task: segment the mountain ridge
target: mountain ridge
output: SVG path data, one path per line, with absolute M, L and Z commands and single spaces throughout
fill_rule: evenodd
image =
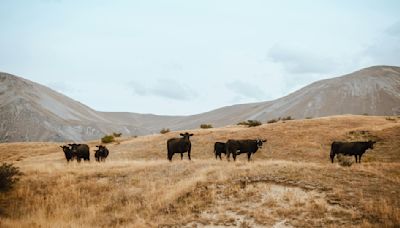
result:
M 278 99 L 267 101 L 227 106 L 202 113 L 186 116 L 168 116 L 122 112 L 102 112 L 94 110 L 81 103 L 42 85 L 20 77 L 0 72 L 0 117 L 2 121 L 0 127 L 0 141 L 84 141 L 94 139 L 113 132 L 120 132 L 124 135 L 140 135 L 156 133 L 162 128 L 169 128 L 173 130 L 178 130 L 198 128 L 200 124 L 206 123 L 218 127 L 237 123 L 244 120 L 255 119 L 264 122 L 271 119 L 286 116 L 291 116 L 295 118 L 320 117 L 333 115 L 350 114 L 391 115 L 400 114 L 400 67 L 383 65 L 369 67 L 341 76 L 317 81 Z

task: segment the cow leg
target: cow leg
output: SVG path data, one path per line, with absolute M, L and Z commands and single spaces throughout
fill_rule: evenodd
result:
M 191 159 L 190 152 L 188 152 L 188 157 L 190 161 Z
M 219 155 L 220 160 L 222 160 L 221 153 Z
M 233 158 L 235 162 L 236 160 L 236 153 L 231 154 L 233 155 Z
M 181 160 L 183 160 L 183 153 L 181 153 Z
M 247 152 L 248 157 L 248 161 L 250 161 L 251 155 L 250 151 L 248 154 Z
M 357 159 L 357 155 L 355 155 L 356 164 L 358 162 Z

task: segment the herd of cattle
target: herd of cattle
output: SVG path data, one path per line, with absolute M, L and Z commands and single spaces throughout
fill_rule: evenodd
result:
M 250 161 L 252 154 L 256 153 L 258 149 L 262 149 L 263 143 L 268 141 L 264 139 L 259 139 L 249 140 L 251 139 L 239 140 L 230 139 L 225 142 L 215 142 L 214 147 L 214 152 L 216 159 L 220 158 L 222 160 L 221 154 L 225 154 L 229 162 L 231 154 L 235 162 L 237 156 L 244 153 L 247 154 L 248 161 Z M 334 160 L 334 156 L 339 154 L 355 156 L 356 163 L 361 163 L 361 156 L 369 149 L 373 149 L 373 145 L 377 142 L 369 140 L 365 142 L 340 142 L 334 141 L 331 145 L 330 157 L 333 164 Z M 194 135 L 187 133 L 180 134 L 181 138 L 172 138 L 167 140 L 167 157 L 170 162 L 174 154 L 180 154 L 183 160 L 183 153 L 188 153 L 188 159 L 191 160 L 191 144 L 190 137 Z M 79 163 L 81 160 L 90 161 L 90 157 L 89 146 L 85 144 L 74 144 L 76 143 L 60 146 L 63 150 L 66 158 L 68 162 L 76 159 Z M 95 159 L 99 162 L 105 160 L 109 154 L 109 150 L 105 146 L 99 145 L 97 150 L 95 152 Z
M 90 153 L 89 146 L 86 144 L 78 144 L 72 143 L 74 144 L 71 144 L 60 146 L 62 148 L 66 158 L 67 162 L 72 161 L 75 159 L 79 162 L 83 159 L 85 161 L 90 161 Z M 109 151 L 105 146 L 100 145 L 96 146 L 99 149 L 95 150 L 95 157 L 96 161 L 100 162 L 101 161 L 105 161 L 105 160 L 109 154 Z

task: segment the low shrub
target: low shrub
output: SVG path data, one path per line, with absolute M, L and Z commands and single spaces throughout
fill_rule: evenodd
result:
M 169 128 L 164 128 L 160 130 L 161 135 L 162 134 L 165 134 L 171 131 L 170 130 Z
M 344 167 L 348 167 L 352 166 L 352 165 L 354 162 L 352 158 L 354 157 L 350 156 L 352 157 L 348 156 L 346 156 L 339 154 L 338 153 L 337 157 L 339 165 Z
M 214 127 L 210 124 L 202 124 L 201 123 L 200 128 L 205 129 L 213 128 Z
M 248 121 L 243 121 L 238 123 L 237 125 L 245 125 L 249 127 L 254 127 L 258 126 L 262 124 L 260 121 L 256 120 L 246 120 Z
M 108 135 L 104 136 L 102 139 L 101 137 L 101 142 L 104 143 L 110 143 L 115 141 L 114 136 L 112 135 Z
M 272 124 L 270 123 L 275 123 L 279 121 L 279 119 L 270 119 L 272 120 L 268 120 L 267 123 Z
M 122 133 L 115 133 L 114 131 L 113 136 L 116 137 L 121 137 L 122 135 Z
M 13 164 L 3 163 L 0 167 L 0 192 L 5 192 L 11 189 L 19 179 L 19 176 L 23 174 L 19 171 L 19 168 L 14 166 Z
M 281 118 L 281 120 L 285 121 L 289 120 L 293 120 L 295 119 L 290 116 L 285 117 Z

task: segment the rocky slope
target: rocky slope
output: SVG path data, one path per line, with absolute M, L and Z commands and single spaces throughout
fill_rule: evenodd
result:
M 177 130 L 198 128 L 200 124 L 207 123 L 217 127 L 232 124 L 249 119 L 256 119 L 264 122 L 277 117 L 290 116 L 297 118 L 316 117 L 345 114 L 400 115 L 400 67 L 386 66 L 373 66 L 344 76 L 319 81 L 311 84 L 291 94 L 276 100 L 258 103 L 234 105 L 195 115 L 187 116 L 161 116 L 145 114 L 105 112 L 99 112 L 46 87 L 25 79 L 5 73 L 0 73 L 0 141 L 82 141 L 94 139 L 113 132 L 121 132 L 125 135 L 139 135 L 157 133 L 161 128 L 165 127 Z

